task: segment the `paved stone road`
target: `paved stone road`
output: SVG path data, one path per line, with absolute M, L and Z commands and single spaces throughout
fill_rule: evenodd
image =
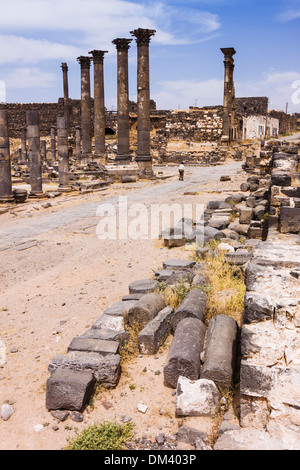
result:
M 57 211 L 45 214 L 41 214 L 37 217 L 33 218 L 28 218 L 16 221 L 12 219 L 11 225 L 1 228 L 0 226 L 0 250 L 6 249 L 34 238 L 39 234 L 51 231 L 55 229 L 75 222 L 79 220 L 84 220 L 88 218 L 95 217 L 95 226 L 97 222 L 96 212 L 100 201 L 94 202 L 79 200 L 78 204 L 65 208 L 57 208 Z M 221 175 L 234 175 L 241 168 L 242 162 L 235 162 L 213 167 L 186 167 L 186 176 L 184 181 L 173 180 L 165 180 L 155 184 L 140 182 L 125 186 L 131 191 L 125 191 L 129 202 L 153 202 L 165 196 L 171 196 L 176 197 L 176 194 L 182 194 L 182 190 L 187 191 L 199 190 L 199 184 L 211 181 L 218 181 Z M 119 196 L 108 197 L 102 200 L 106 203 L 117 204 Z

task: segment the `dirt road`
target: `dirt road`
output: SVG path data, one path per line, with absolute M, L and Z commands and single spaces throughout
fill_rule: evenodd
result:
M 65 352 L 72 338 L 85 332 L 101 315 L 104 309 L 128 293 L 128 284 L 135 280 L 152 277 L 153 271 L 160 268 L 164 260 L 175 257 L 189 259 L 190 253 L 182 248 L 167 249 L 160 241 L 148 239 L 139 240 L 97 239 L 96 228 L 100 218 L 95 214 L 100 203 L 117 204 L 119 195 L 127 195 L 128 201 L 142 203 L 149 207 L 154 201 L 158 203 L 203 204 L 212 199 L 223 199 L 234 190 L 239 190 L 240 183 L 246 180 L 247 175 L 241 170 L 241 162 L 231 162 L 211 168 L 188 167 L 185 182 L 179 182 L 176 177 L 158 182 L 140 182 L 128 185 L 114 184 L 102 191 L 75 197 L 68 195 L 53 199 L 36 202 L 32 201 L 0 216 L 0 340 L 5 345 L 6 355 L 4 364 L 0 365 L 0 404 L 11 403 L 15 411 L 8 421 L 0 420 L 0 448 L 8 450 L 35 450 L 62 449 L 76 432 L 95 422 L 110 420 L 121 422 L 121 415 L 129 416 L 135 424 L 136 435 L 175 434 L 178 427 L 178 420 L 174 417 L 175 399 L 171 389 L 164 385 L 162 370 L 167 354 L 167 348 L 163 348 L 155 358 L 145 356 L 128 365 L 124 371 L 117 389 L 103 392 L 94 399 L 93 407 L 84 412 L 84 422 L 77 423 L 69 419 L 58 424 L 45 407 L 45 385 L 49 374 L 47 369 L 50 361 L 57 354 Z M 144 415 L 137 411 L 137 405 L 142 402 L 149 407 Z M 220 175 L 231 175 L 231 181 L 220 182 Z

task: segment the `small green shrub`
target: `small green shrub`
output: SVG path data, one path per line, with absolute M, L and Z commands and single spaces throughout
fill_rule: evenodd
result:
M 101 425 L 95 424 L 89 427 L 85 430 L 68 445 L 65 449 L 66 450 L 124 450 L 126 442 L 132 439 L 133 435 L 133 423 L 125 423 L 123 426 L 112 422 L 103 422 Z

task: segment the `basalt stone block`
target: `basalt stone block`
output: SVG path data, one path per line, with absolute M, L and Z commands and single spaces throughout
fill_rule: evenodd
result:
M 239 223 L 242 224 L 247 224 L 249 225 L 252 219 L 252 215 L 253 211 L 252 208 L 248 207 L 244 207 L 246 208 L 242 208 L 240 212 Z
M 218 200 L 216 201 L 209 201 L 207 204 L 206 208 L 210 210 L 210 209 L 214 210 L 219 208 L 221 203 L 225 202 L 223 201 Z
M 226 262 L 227 262 L 231 265 L 239 266 L 243 265 L 248 262 L 252 258 L 252 254 L 246 250 L 241 250 L 243 251 L 237 251 L 233 253 L 225 253 L 224 257 Z
M 227 215 L 226 217 L 222 216 L 223 217 L 217 216 L 213 216 L 210 220 L 208 224 L 209 227 L 217 228 L 216 229 L 221 231 L 221 230 L 226 228 L 229 225 L 230 221 L 229 217 Z
M 247 183 L 243 183 L 240 185 L 240 189 L 242 192 L 246 192 L 249 191 L 250 187 L 250 184 L 246 182 Z
M 103 313 L 109 315 L 124 316 L 132 306 L 134 306 L 137 301 L 137 300 L 123 300 L 113 304 L 113 305 L 107 308 Z
M 151 292 L 153 292 L 156 288 L 157 290 L 158 285 L 157 281 L 149 279 L 141 279 L 143 280 L 139 280 L 132 282 L 129 286 L 129 293 L 133 294 L 134 293 L 140 293 L 145 294 Z
M 196 318 L 189 317 L 182 320 L 177 326 L 169 352 L 168 361 L 164 368 L 164 376 L 167 383 L 176 389 L 178 378 L 181 376 L 194 380 L 198 379 L 200 375 L 200 357 L 203 347 L 205 338 L 206 328 L 203 322 Z
M 242 224 L 238 222 L 235 221 L 231 223 L 228 228 L 241 235 L 247 236 L 248 235 L 249 225 L 247 224 Z
M 115 331 L 117 330 L 91 328 L 91 329 L 87 330 L 84 334 L 80 335 L 80 338 L 86 338 L 99 339 L 107 341 L 116 341 L 124 343 L 122 342 L 127 342 L 129 338 L 129 333 L 125 330 Z
M 126 316 L 126 322 L 130 325 L 138 324 L 142 329 L 149 321 L 153 320 L 156 316 L 162 309 L 166 307 L 165 297 L 161 294 L 157 292 L 153 292 L 144 295 L 128 312 Z
M 280 232 L 283 233 L 300 233 L 300 208 L 298 207 L 290 207 L 282 206 L 280 212 Z
M 58 369 L 67 370 L 91 372 L 96 382 L 104 385 L 108 388 L 112 388 L 117 385 L 121 371 L 121 359 L 119 354 L 115 354 L 103 356 L 97 353 L 91 352 L 73 351 L 66 354 L 55 355 L 48 367 L 49 372 L 51 374 Z
M 232 383 L 235 370 L 237 337 L 238 329 L 236 321 L 232 318 L 226 315 L 218 315 L 210 320 L 207 334 L 205 352 L 205 359 L 201 374 L 201 378 L 205 378 L 214 382 L 224 390 L 229 389 Z
M 254 215 L 256 219 L 257 220 L 261 220 L 266 212 L 266 207 L 263 205 L 258 205 L 253 209 Z
M 206 242 L 212 239 L 224 238 L 224 232 L 208 225 L 204 227 L 204 242 Z
M 93 352 L 103 355 L 113 354 L 117 354 L 119 347 L 119 343 L 116 341 L 112 341 L 92 338 L 82 337 L 73 338 L 68 348 L 68 352 L 74 351 L 78 351 Z
M 237 204 L 241 202 L 246 198 L 244 194 L 243 194 L 236 193 L 229 196 L 225 199 L 225 202 L 230 204 L 232 203 Z
M 192 269 L 195 264 L 195 262 L 190 260 L 175 259 L 171 259 L 164 262 L 163 263 L 163 267 L 164 269 L 179 270 Z
M 254 322 L 262 321 L 273 318 L 274 312 L 275 307 L 272 302 L 268 295 L 262 293 L 254 292 L 246 292 L 245 297 L 245 306 L 244 323 L 246 324 Z
M 281 186 L 291 186 L 292 182 L 292 180 L 291 175 L 285 172 L 275 169 L 277 170 L 272 170 L 271 175 L 271 177 L 272 185 Z
M 138 293 L 134 293 L 132 294 L 128 294 L 122 297 L 122 301 L 137 300 L 138 300 L 145 294 Z
M 46 408 L 49 410 L 65 409 L 66 410 L 74 410 L 81 411 L 93 393 L 94 389 L 94 384 L 95 382 L 92 373 L 87 371 L 79 371 L 63 369 L 56 369 L 47 381 L 46 390 Z
M 240 371 L 240 391 L 241 395 L 247 396 L 260 397 L 268 397 L 274 383 L 276 376 L 276 371 L 269 367 L 248 363 L 246 361 L 242 361 Z
M 206 306 L 207 298 L 205 294 L 202 289 L 196 288 L 192 288 L 188 293 L 182 302 L 179 306 L 174 314 L 171 319 L 171 328 L 173 333 L 175 331 L 180 321 L 188 317 L 193 317 L 198 319 L 202 321 L 204 320 L 204 315 Z
M 171 332 L 170 321 L 175 310 L 171 307 L 167 306 L 159 312 L 157 316 L 147 324 L 143 330 L 138 334 L 138 340 L 139 350 L 141 354 L 156 354 L 160 346 L 163 344 L 170 333 Z
M 192 283 L 193 279 L 194 279 L 195 273 L 190 270 L 186 270 L 182 271 L 174 271 L 172 275 L 165 280 L 165 283 L 168 285 L 173 285 L 177 283 L 184 282 Z

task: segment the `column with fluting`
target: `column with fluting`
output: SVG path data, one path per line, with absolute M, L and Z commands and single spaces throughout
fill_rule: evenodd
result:
M 57 145 L 58 163 L 59 179 L 59 183 L 58 190 L 63 192 L 64 191 L 70 191 L 71 189 L 70 185 L 69 168 L 69 161 L 68 138 L 68 133 L 66 125 L 65 117 L 57 117 Z
M 12 191 L 11 174 L 11 162 L 10 155 L 9 138 L 8 125 L 7 110 L 0 110 L 0 203 L 7 203 L 14 202 L 14 199 Z
M 68 68 L 67 63 L 63 62 L 61 66 L 63 73 L 63 81 L 64 101 L 64 112 L 66 123 L 68 134 L 69 136 L 70 132 L 70 117 L 69 96 L 68 75 Z
M 101 159 L 102 163 L 106 163 L 105 132 L 106 123 L 105 118 L 105 109 L 104 86 L 104 70 L 103 68 L 104 54 L 109 51 L 94 50 L 88 53 L 92 54 L 94 67 L 94 142 L 95 146 L 94 157 Z
M 221 48 L 221 50 L 224 55 L 224 88 L 223 111 L 223 126 L 222 139 L 230 143 L 233 137 L 234 101 L 235 96 L 234 89 L 233 73 L 234 67 L 234 61 L 233 56 L 236 52 L 234 48 Z
M 39 197 L 43 195 L 42 184 L 42 166 L 40 144 L 39 112 L 35 110 L 26 112 L 27 131 L 28 141 L 28 156 L 30 172 L 30 179 L 31 191 L 28 197 Z
M 138 136 L 136 161 L 139 167 L 141 175 L 152 175 L 152 162 L 150 140 L 150 92 L 149 69 L 149 45 L 151 37 L 155 34 L 156 30 L 144 29 L 140 28 L 130 32 L 134 36 L 136 37 L 137 49 L 137 105 L 138 113 L 137 120 Z
M 132 39 L 118 38 L 111 42 L 117 47 L 117 93 L 118 91 L 117 104 L 118 138 L 118 146 L 117 155 L 115 159 L 115 164 L 128 164 L 131 162 L 130 147 L 130 136 L 129 113 L 129 96 L 128 73 L 128 52 Z
M 86 161 L 92 158 L 91 120 L 91 103 L 90 80 L 90 75 L 91 57 L 81 56 L 77 59 L 80 64 L 81 70 L 81 134 L 82 146 L 81 161 Z

